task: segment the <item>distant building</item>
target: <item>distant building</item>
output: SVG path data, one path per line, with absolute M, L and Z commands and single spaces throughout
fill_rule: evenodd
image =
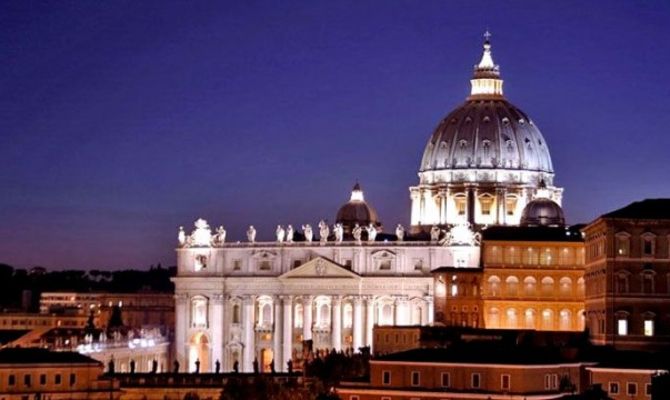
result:
M 670 345 L 670 199 L 650 199 L 637 202 L 603 215 L 584 228 L 586 252 L 586 296 L 585 305 L 589 329 L 595 343 L 613 345 L 623 348 L 652 348 Z
M 102 293 L 54 292 L 46 292 L 41 294 L 40 303 L 40 313 L 47 314 L 52 313 L 70 315 L 82 315 L 86 317 L 92 312 L 94 316 L 97 327 L 106 327 L 115 308 L 120 310 L 124 324 L 135 329 L 159 327 L 165 329 L 172 330 L 174 326 L 174 295 L 170 293 Z
M 75 352 L 57 352 L 41 349 L 33 349 L 14 348 L 0 350 L 0 398 L 6 400 L 47 399 L 56 400 L 118 400 L 121 394 L 118 384 L 114 384 L 113 380 L 101 377 L 103 373 L 103 367 L 102 363 Z

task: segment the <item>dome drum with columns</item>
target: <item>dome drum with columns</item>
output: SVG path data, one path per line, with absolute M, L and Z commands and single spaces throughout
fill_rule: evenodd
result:
M 412 205 L 411 214 L 411 223 L 413 232 L 429 230 L 435 224 L 445 226 L 464 220 L 474 225 L 518 225 L 525 205 L 533 199 L 540 180 L 546 182 L 550 200 L 561 204 L 562 189 L 553 185 L 554 173 L 548 147 L 542 134 L 529 116 L 504 98 L 498 65 L 494 64 L 491 54 L 491 45 L 487 34 L 481 61 L 475 66 L 471 92 L 465 103 L 448 114 L 440 123 L 432 135 L 424 151 L 419 172 L 419 185 L 410 188 Z

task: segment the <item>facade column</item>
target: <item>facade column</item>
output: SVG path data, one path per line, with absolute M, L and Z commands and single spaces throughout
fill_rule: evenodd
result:
M 467 201 L 467 208 L 466 212 L 467 216 L 467 221 L 472 225 L 474 225 L 476 220 L 475 216 L 476 206 L 476 195 L 475 189 L 471 187 L 466 187 Z
M 312 340 L 312 320 L 313 296 L 303 296 L 303 340 Z
M 420 213 L 421 213 L 420 204 L 420 197 L 419 193 L 418 188 L 410 188 L 411 210 L 411 225 L 418 225 L 422 220 Z
M 423 307 L 421 309 L 420 325 L 428 325 L 429 323 L 429 314 L 428 305 L 427 301 L 424 301 Z
M 424 325 L 432 325 L 434 321 L 434 301 L 433 296 L 427 296 L 425 297 L 427 312 L 427 321 Z
M 187 343 L 186 334 L 188 327 L 188 310 L 187 305 L 188 295 L 185 293 L 175 294 L 175 344 L 176 359 L 181 365 L 186 366 Z
M 223 362 L 223 349 L 224 305 L 224 294 L 215 294 L 212 298 L 212 311 L 210 333 L 211 331 L 212 351 L 212 356 L 209 361 L 211 365 L 205 366 L 206 365 L 201 366 L 201 371 L 214 371 L 216 361 Z
M 332 336 L 331 343 L 332 347 L 337 351 L 340 351 L 342 347 L 341 345 L 342 333 L 341 335 L 342 317 L 342 300 L 341 296 L 332 296 L 331 302 L 332 306 L 332 317 L 331 332 Z
M 365 344 L 370 347 L 370 351 L 372 355 L 373 338 L 374 316 L 374 308 L 375 302 L 373 296 L 368 296 L 365 298 L 366 304 L 366 331 Z
M 503 224 L 502 205 L 502 189 L 498 187 L 495 190 L 495 197 L 496 211 L 495 209 L 496 214 L 495 223 L 498 224 Z
M 282 371 L 282 362 L 283 358 L 282 353 L 282 343 L 283 337 L 282 333 L 283 323 L 282 313 L 281 300 L 279 296 L 273 296 L 273 301 L 273 360 L 276 371 Z
M 287 362 L 292 358 L 293 342 L 293 324 L 292 317 L 293 311 L 292 296 L 282 296 L 283 304 L 283 352 L 282 365 L 279 366 L 279 371 L 287 371 Z
M 507 225 L 507 200 L 506 202 L 507 196 L 507 190 L 503 187 L 501 196 L 502 198 L 502 202 L 501 206 L 502 212 L 501 224 L 506 225 Z
M 255 296 L 249 295 L 243 297 L 243 308 L 244 338 L 243 360 L 242 367 L 242 372 L 253 372 L 253 362 L 256 357 L 255 344 L 254 308 Z
M 354 352 L 358 352 L 360 347 L 363 347 L 363 326 L 362 303 L 363 301 L 360 296 L 354 296 L 353 325 L 353 348 Z

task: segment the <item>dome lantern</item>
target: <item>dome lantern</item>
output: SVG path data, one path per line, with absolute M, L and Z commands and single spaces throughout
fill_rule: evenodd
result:
M 471 93 L 470 98 L 478 98 L 503 97 L 503 81 L 500 76 L 499 66 L 494 63 L 492 56 L 490 38 L 492 36 L 488 30 L 484 34 L 483 54 L 480 62 L 474 68 L 474 74 L 471 80 Z

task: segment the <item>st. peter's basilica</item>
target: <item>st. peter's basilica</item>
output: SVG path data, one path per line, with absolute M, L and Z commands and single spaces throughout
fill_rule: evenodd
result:
M 561 208 L 562 188 L 554 186 L 554 173 L 547 143 L 532 119 L 504 97 L 499 67 L 493 61 L 490 42 L 486 37 L 480 62 L 474 67 L 470 93 L 465 102 L 442 119 L 428 141 L 420 161 L 417 185 L 409 188 L 411 201 L 411 225 L 383 224 L 373 206 L 366 202 L 361 185 L 355 184 L 348 201 L 337 211 L 334 226 L 324 223 L 277 226 L 272 242 L 257 242 L 255 228 L 250 225 L 245 242 L 227 241 L 224 227 L 212 228 L 204 219 L 198 219 L 192 232 L 179 231 L 177 254 L 175 347 L 177 360 L 192 371 L 199 360 L 201 371 L 213 371 L 217 363 L 226 371 L 238 364 L 241 371 L 252 371 L 256 362 L 264 370 L 272 363 L 278 372 L 286 370 L 288 361 L 297 362 L 311 349 L 331 349 L 353 351 L 372 345 L 374 325 L 428 325 L 434 322 L 434 281 L 430 271 L 443 267 L 480 269 L 481 230 L 489 226 L 565 226 Z M 473 321 L 474 326 L 487 326 L 485 317 L 483 322 Z

